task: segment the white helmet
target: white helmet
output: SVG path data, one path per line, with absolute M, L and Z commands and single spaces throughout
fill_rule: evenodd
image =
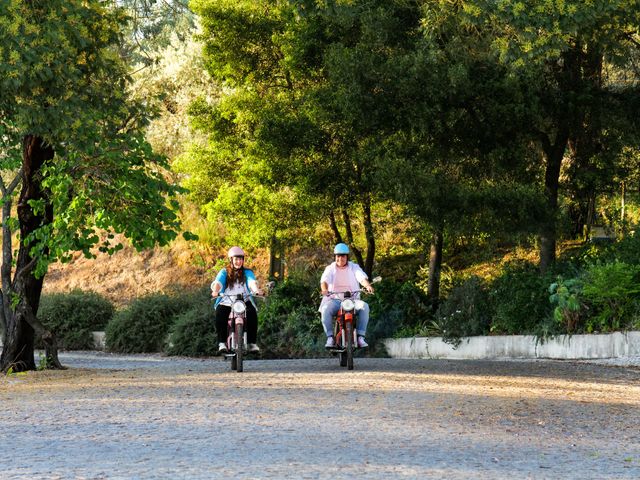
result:
M 228 254 L 228 258 L 231 259 L 234 257 L 243 257 L 245 256 L 245 252 L 238 246 L 234 246 L 229 249 Z

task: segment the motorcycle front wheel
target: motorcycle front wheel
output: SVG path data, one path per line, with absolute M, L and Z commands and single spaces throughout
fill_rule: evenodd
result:
M 346 365 L 349 370 L 353 370 L 354 366 L 353 361 L 354 346 L 353 331 L 353 323 L 349 322 L 346 325 L 346 353 L 345 351 L 346 357 Z
M 236 335 L 237 341 L 236 354 L 234 358 L 236 359 L 236 366 L 237 366 L 236 370 L 239 372 L 243 372 L 243 363 L 244 337 L 243 324 L 236 324 Z

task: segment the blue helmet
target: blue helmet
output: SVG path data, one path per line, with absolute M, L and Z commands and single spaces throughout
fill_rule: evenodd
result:
M 342 243 L 338 243 L 334 248 L 334 255 L 349 255 L 350 251 L 349 252 L 349 248 L 346 244 Z

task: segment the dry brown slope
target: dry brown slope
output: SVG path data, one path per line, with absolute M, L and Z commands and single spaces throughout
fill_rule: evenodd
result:
M 203 254 L 198 252 L 181 242 L 165 247 L 139 252 L 128 246 L 110 256 L 99 252 L 96 259 L 88 259 L 77 253 L 71 262 L 65 264 L 57 263 L 51 266 L 44 282 L 44 293 L 67 292 L 78 289 L 95 291 L 105 296 L 119 306 L 126 304 L 131 300 L 149 293 L 165 292 L 178 288 L 188 288 L 201 286 L 211 281 L 211 276 L 207 269 L 212 262 L 205 262 Z

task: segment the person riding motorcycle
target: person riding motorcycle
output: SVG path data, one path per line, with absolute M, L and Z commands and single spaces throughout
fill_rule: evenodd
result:
M 334 318 L 339 311 L 344 292 L 348 291 L 352 292 L 360 289 L 361 284 L 368 293 L 373 293 L 374 289 L 368 279 L 367 275 L 358 264 L 348 260 L 350 252 L 349 247 L 343 243 L 338 243 L 334 249 L 334 261 L 325 268 L 320 280 L 321 290 L 323 297 L 319 308 L 322 323 L 327 339 L 325 347 L 330 348 L 336 347 L 333 335 L 333 326 Z M 363 302 L 364 306 L 358 313 L 356 326 L 358 347 L 363 348 L 368 346 L 365 337 L 369 316 L 369 305 Z
M 218 353 L 227 353 L 226 339 L 227 335 L 227 323 L 231 310 L 232 300 L 238 293 L 250 297 L 246 304 L 246 318 L 247 348 L 249 352 L 260 352 L 257 343 L 257 307 L 251 294 L 263 295 L 254 273 L 251 269 L 244 267 L 245 252 L 238 246 L 232 246 L 228 252 L 229 265 L 225 268 L 221 269 L 211 284 L 212 297 L 216 298 L 215 309 L 215 319 L 218 341 Z M 222 290 L 224 297 L 218 296 Z

